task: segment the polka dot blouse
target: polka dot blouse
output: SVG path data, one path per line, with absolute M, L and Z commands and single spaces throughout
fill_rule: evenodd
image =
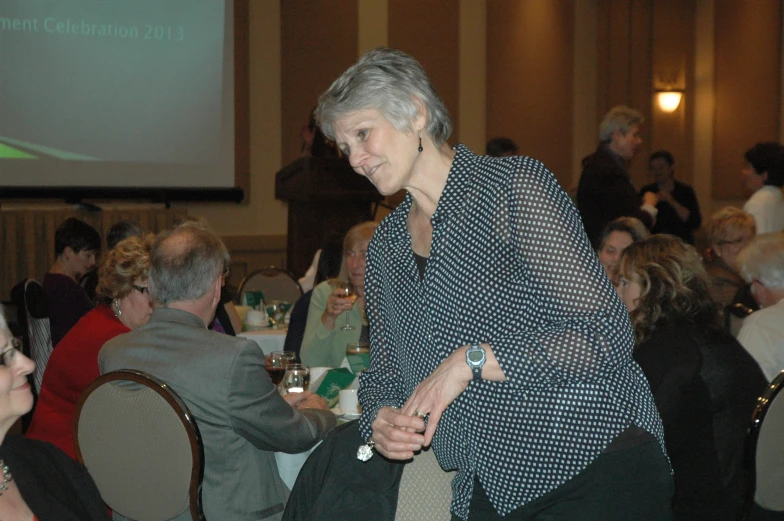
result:
M 528 157 L 495 158 L 475 156 L 460 144 L 433 219 L 432 245 L 423 281 L 419 276 L 405 222 L 412 203 L 410 195 L 380 224 L 368 249 L 365 289 L 371 329 L 371 368 L 362 375 L 359 394 L 364 413 L 360 421 L 362 436 L 368 439 L 377 410 L 384 406 L 401 406 L 414 390 L 456 348 L 468 344 L 488 342 L 507 378 L 507 382 L 473 381 L 443 414 L 432 445 L 442 468 L 459 470 L 453 483 L 453 512 L 465 520 L 476 474 L 500 515 L 506 514 L 556 488 L 587 467 L 619 432 L 634 424 L 654 434 L 663 445 L 661 423 L 644 375 L 632 359 L 633 336 L 627 313 L 600 266 L 584 232 L 579 213 L 548 170 L 540 162 Z

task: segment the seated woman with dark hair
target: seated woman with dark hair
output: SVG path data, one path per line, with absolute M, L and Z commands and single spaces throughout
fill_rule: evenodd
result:
M 631 244 L 648 238 L 650 234 L 648 230 L 643 223 L 639 219 L 632 217 L 619 217 L 610 222 L 604 229 L 599 239 L 599 245 L 596 251 L 598 257 L 601 264 L 609 278 L 614 281 L 615 273 L 615 267 L 624 249 Z
M 50 357 L 44 374 L 38 401 L 27 436 L 52 443 L 71 457 L 76 459 L 73 441 L 73 418 L 77 402 L 82 391 L 100 374 L 97 361 L 98 353 L 106 341 L 146 323 L 152 311 L 147 291 L 147 282 L 150 252 L 154 238 L 152 234 L 126 238 L 107 253 L 99 269 L 98 306 L 87 314 L 68 332 Z
M 0 518 L 4 521 L 109 521 L 110 517 L 98 491 L 87 471 L 51 444 L 25 438 L 18 435 L 9 435 L 8 430 L 20 417 L 32 408 L 33 398 L 27 378 L 36 364 L 17 350 L 12 336 L 6 325 L 0 306 L 0 381 L 4 383 L 0 387 L 0 475 Z
M 85 290 L 79 284 L 80 279 L 96 266 L 96 259 L 101 247 L 101 237 L 93 227 L 76 218 L 69 218 L 58 227 L 55 234 L 55 252 L 56 260 L 41 282 L 46 295 L 51 333 L 52 346 L 55 347 L 65 335 L 79 320 L 83 316 L 93 308 L 93 304 Z
M 767 383 L 757 364 L 734 338 L 718 325 L 717 305 L 711 297 L 705 271 L 695 249 L 670 235 L 656 235 L 625 248 L 619 264 L 619 295 L 629 311 L 636 341 L 634 356 L 648 379 L 664 426 L 665 442 L 674 472 L 675 490 L 673 505 L 676 520 L 736 520 L 742 508 L 745 488 L 743 462 L 745 436 L 756 401 Z

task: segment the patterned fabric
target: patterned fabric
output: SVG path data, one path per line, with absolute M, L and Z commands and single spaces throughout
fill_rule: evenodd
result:
M 644 376 L 632 358 L 633 336 L 627 313 L 598 262 L 585 235 L 578 212 L 549 171 L 536 160 L 522 157 L 494 158 L 476 156 L 460 144 L 433 219 L 433 239 L 424 279 L 419 279 L 406 222 L 412 202 L 410 195 L 378 228 L 369 246 L 365 288 L 371 331 L 371 368 L 362 375 L 359 394 L 364 413 L 360 421 L 363 439 L 370 438 L 372 421 L 382 406 L 401 406 L 413 391 L 456 347 L 484 341 L 490 345 L 506 376 L 507 382 L 473 381 L 443 414 L 432 444 L 442 468 L 456 470 L 452 511 L 465 520 L 476 474 L 501 516 L 561 485 L 589 465 L 618 434 L 633 424 L 653 433 L 664 447 L 661 423 Z

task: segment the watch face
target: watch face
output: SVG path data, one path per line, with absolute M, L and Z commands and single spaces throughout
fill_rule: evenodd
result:
M 481 350 L 471 350 L 473 351 L 468 351 L 467 355 L 469 360 L 474 363 L 478 363 L 482 361 L 484 357 L 485 356 L 483 351 Z

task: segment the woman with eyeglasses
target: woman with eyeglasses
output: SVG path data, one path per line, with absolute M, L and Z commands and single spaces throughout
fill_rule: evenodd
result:
M 15 340 L 8 329 L 0 306 L 0 518 L 4 521 L 108 521 L 110 517 L 97 489 L 87 471 L 52 445 L 18 435 L 8 434 L 10 427 L 33 407 L 33 397 L 27 377 L 35 367 L 35 363 L 18 351 Z
M 350 281 L 355 290 L 356 297 L 349 298 L 335 285 L 336 279 L 326 280 L 315 287 L 312 294 L 300 355 L 302 362 L 311 366 L 340 367 L 345 357 L 347 343 L 368 342 L 369 329 L 365 314 L 364 279 L 368 246 L 378 223 L 367 221 L 352 227 L 346 234 L 343 244 L 343 259 L 338 280 Z M 351 325 L 351 329 L 346 328 L 346 324 Z
M 741 276 L 737 262 L 739 253 L 751 240 L 755 236 L 756 230 L 755 220 L 752 215 L 737 207 L 727 206 L 713 214 L 705 229 L 710 245 L 704 265 L 709 278 L 711 295 L 718 303 L 722 309 L 726 309 L 735 304 L 739 305 L 746 311 L 750 312 L 759 309 L 751 294 L 750 289 Z
M 149 233 L 142 236 L 128 237 L 107 253 L 99 269 L 98 306 L 86 315 L 69 331 L 49 358 L 38 401 L 27 436 L 52 443 L 74 459 L 75 453 L 72 436 L 74 411 L 80 394 L 99 374 L 97 359 L 99 351 L 106 341 L 146 323 L 153 310 L 148 297 L 147 282 L 150 253 L 154 235 Z

